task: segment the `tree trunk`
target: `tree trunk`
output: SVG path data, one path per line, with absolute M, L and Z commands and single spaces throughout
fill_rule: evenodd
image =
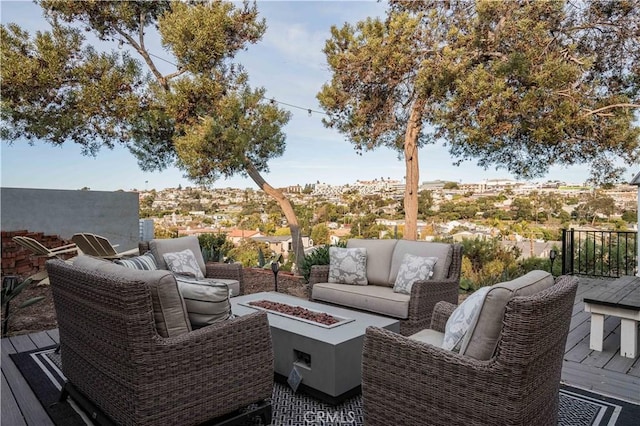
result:
M 418 198 L 419 174 L 419 166 L 417 141 L 421 126 L 421 102 L 417 101 L 413 105 L 410 117 L 408 121 L 404 144 L 404 152 L 406 172 L 404 201 L 405 219 L 405 226 L 403 238 L 409 240 L 417 240 L 417 234 Z
M 304 256 L 304 247 L 302 241 L 302 237 L 297 217 L 290 202 L 282 192 L 267 183 L 253 163 L 247 158 L 245 158 L 246 170 L 251 179 L 268 195 L 275 199 L 287 219 L 291 233 L 292 241 L 292 247 L 297 269 L 299 272 Z

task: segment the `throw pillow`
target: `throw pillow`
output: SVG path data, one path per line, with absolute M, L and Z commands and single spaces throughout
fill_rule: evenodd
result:
M 406 253 L 399 268 L 398 273 L 393 289 L 395 293 L 411 294 L 411 290 L 412 286 L 415 281 L 424 281 L 429 279 L 433 274 L 433 269 L 438 259 L 437 257 L 427 257 L 417 256 L 407 253 Z
M 490 285 L 479 289 L 465 299 L 454 311 L 449 318 L 445 326 L 444 340 L 442 346 L 443 349 L 459 352 L 462 341 L 465 335 L 471 326 L 476 321 L 476 317 L 479 313 L 484 302 L 485 297 L 491 288 Z
M 366 270 L 367 253 L 365 248 L 351 248 L 329 247 L 329 254 L 330 259 L 328 283 L 336 283 L 362 285 L 368 285 Z
M 149 251 L 144 254 L 140 256 L 123 259 L 118 259 L 113 262 L 125 267 L 132 269 L 143 270 L 157 270 L 158 268 L 156 263 L 155 258 L 152 253 Z
M 191 325 L 195 328 L 205 326 L 226 320 L 232 317 L 231 306 L 229 299 L 230 292 L 229 287 L 225 284 L 205 280 L 201 281 L 175 274 L 179 290 L 184 300 L 187 312 Z
M 162 256 L 167 265 L 168 269 L 177 274 L 203 280 L 204 276 L 200 268 L 193 252 L 189 249 L 184 250 L 179 252 L 166 253 Z

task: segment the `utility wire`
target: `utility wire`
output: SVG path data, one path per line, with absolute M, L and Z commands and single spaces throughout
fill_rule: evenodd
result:
M 323 115 L 327 115 L 325 112 L 317 110 L 288 103 L 279 101 L 272 97 L 272 98 L 268 99 L 272 104 L 276 103 L 278 104 L 287 106 L 291 108 L 295 108 L 301 110 L 306 111 L 310 117 L 314 113 Z M 165 62 L 178 68 L 177 64 L 174 63 L 166 59 L 152 53 L 148 52 L 148 55 Z M 267 99 L 264 95 L 262 99 L 267 100 Z

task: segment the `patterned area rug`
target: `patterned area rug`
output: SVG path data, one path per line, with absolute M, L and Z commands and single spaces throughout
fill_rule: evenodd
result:
M 363 415 L 360 396 L 355 396 L 336 406 L 325 404 L 307 395 L 293 392 L 287 384 L 275 383 L 272 396 L 273 416 L 272 425 L 283 426 L 308 426 L 323 425 L 358 426 L 363 424 Z M 10 355 L 53 420 L 56 425 L 92 425 L 91 421 L 73 401 L 58 404 L 57 400 L 65 379 L 60 370 L 60 356 L 54 352 L 54 348 L 48 348 L 35 351 Z M 563 386 L 560 392 L 560 408 L 558 425 L 567 426 L 594 426 L 607 425 L 625 426 L 638 425 L 637 421 L 640 417 L 640 406 L 574 388 Z M 251 426 L 262 425 L 257 419 Z

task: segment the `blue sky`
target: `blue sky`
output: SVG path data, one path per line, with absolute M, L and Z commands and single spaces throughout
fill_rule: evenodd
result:
M 322 111 L 315 97 L 324 82 L 328 82 L 331 76 L 322 51 L 332 25 L 340 26 L 345 22 L 354 23 L 369 16 L 383 16 L 387 4 L 373 1 L 271 1 L 260 0 L 257 9 L 266 20 L 268 28 L 262 40 L 237 56 L 249 73 L 251 86 L 264 86 L 268 98 L 304 108 L 300 109 L 280 104 L 292 112 L 292 118 L 284 130 L 287 137 L 287 148 L 284 155 L 270 162 L 270 172 L 263 175 L 268 182 L 275 187 L 318 182 L 332 184 L 341 184 L 384 177 L 403 180 L 404 164 L 393 150 L 383 149 L 367 152 L 359 157 L 344 136 L 323 126 L 321 113 L 308 114 L 306 108 Z M 177 168 L 155 173 L 142 172 L 131 154 L 124 148 L 102 149 L 96 157 L 83 156 L 78 147 L 70 143 L 62 147 L 54 147 L 42 141 L 31 146 L 20 140 L 10 145 L 3 140 L 0 153 L 2 186 L 31 188 L 112 190 L 153 189 L 192 185 Z M 468 161 L 457 168 L 442 143 L 420 149 L 420 181 L 437 179 L 468 182 L 477 182 L 485 179 L 512 178 L 506 171 L 483 170 Z M 49 29 L 38 6 L 29 1 L 1 1 L 0 18 L 3 24 L 14 22 L 31 32 Z M 568 168 L 555 167 L 541 180 L 555 179 L 581 184 L 588 176 L 587 166 L 577 166 Z M 216 182 L 215 187 L 258 188 L 249 178 L 236 177 Z M 153 54 L 171 60 L 157 39 L 147 42 Z M 158 61 L 167 73 L 172 71 L 171 66 Z M 625 176 L 635 173 L 632 169 Z

